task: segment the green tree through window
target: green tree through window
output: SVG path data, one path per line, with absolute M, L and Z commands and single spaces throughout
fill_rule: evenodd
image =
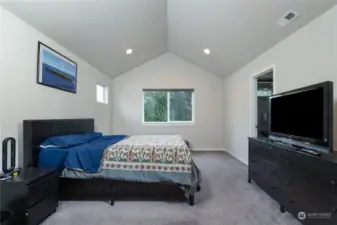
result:
M 161 91 L 146 91 L 144 94 L 144 121 L 149 122 L 166 122 L 167 120 L 167 92 Z
M 172 91 L 174 92 L 170 92 L 170 120 L 173 121 L 191 121 L 192 119 L 192 92 L 180 91 Z
M 144 99 L 144 122 L 193 122 L 193 91 L 182 91 L 178 90 L 166 91 L 162 91 L 144 91 L 143 97 Z

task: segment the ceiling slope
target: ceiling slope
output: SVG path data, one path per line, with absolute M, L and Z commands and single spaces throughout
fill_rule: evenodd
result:
M 44 33 L 111 77 L 115 77 L 128 71 L 168 51 L 217 75 L 223 77 L 230 75 L 237 70 L 336 4 L 337 0 L 8 0 L 7 0 L 0 0 L 0 2 L 4 7 Z M 290 10 L 294 10 L 301 15 L 293 22 L 283 29 L 275 23 Z M 211 55 L 205 55 L 202 50 L 208 47 L 211 51 Z M 126 55 L 125 51 L 129 48 L 133 49 L 133 55 Z
M 168 0 L 168 20 L 169 50 L 173 53 L 213 73 L 223 77 L 230 75 L 274 45 L 336 4 L 336 0 L 221 0 L 199 0 L 195 1 L 189 0 Z M 294 10 L 301 15 L 284 29 L 276 24 L 279 19 L 286 14 L 290 10 Z M 204 48 L 208 48 L 212 51 L 210 55 L 203 54 Z
M 115 77 L 167 52 L 167 27 L 166 4 L 166 0 L 51 0 L 17 0 L 3 1 L 0 1 L 5 8 L 18 16 L 42 32 L 82 58 L 106 74 Z M 133 55 L 126 55 L 126 51 L 129 48 L 133 49 Z

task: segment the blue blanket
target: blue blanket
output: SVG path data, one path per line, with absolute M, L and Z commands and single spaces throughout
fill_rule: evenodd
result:
M 45 149 L 41 148 L 39 156 L 38 165 L 39 168 L 50 168 L 57 169 L 61 173 L 64 168 L 64 163 L 68 155 L 69 151 L 71 151 L 71 148 L 65 148 L 51 147 Z
M 100 163 L 102 159 L 104 151 L 107 147 L 116 143 L 120 141 L 126 137 L 125 135 L 114 135 L 110 136 L 104 136 L 90 142 L 73 147 L 70 150 L 64 164 L 66 168 L 76 169 L 90 173 L 96 173 L 100 167 Z
M 102 137 L 102 133 L 96 132 L 90 132 L 92 133 L 79 134 L 75 134 L 65 135 L 61 136 L 51 137 L 42 142 L 40 146 L 42 149 L 54 147 L 65 148 L 67 148 L 75 146 L 89 142 L 97 139 Z
M 69 135 L 65 136 L 55 137 L 48 139 L 41 144 L 41 149 L 39 157 L 39 168 L 55 168 L 61 172 L 64 168 L 68 168 L 80 170 L 90 173 L 96 173 L 99 168 L 100 164 L 105 148 L 118 142 L 126 137 L 125 135 L 119 135 L 103 136 L 98 133 L 90 133 L 92 134 L 74 135 Z

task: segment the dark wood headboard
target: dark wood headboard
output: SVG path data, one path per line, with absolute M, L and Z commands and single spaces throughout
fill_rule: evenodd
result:
M 39 145 L 46 139 L 50 137 L 71 134 L 79 134 L 91 132 L 94 132 L 94 119 L 57 119 L 53 120 L 23 120 L 23 143 L 24 161 L 23 163 L 25 168 L 30 166 L 31 167 L 38 167 L 38 162 L 39 152 L 40 150 Z

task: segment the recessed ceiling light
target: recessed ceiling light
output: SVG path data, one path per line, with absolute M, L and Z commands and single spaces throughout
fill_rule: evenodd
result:
M 131 49 L 127 49 L 126 52 L 127 56 L 128 55 L 132 54 L 133 50 Z
M 207 56 L 208 55 L 211 53 L 210 49 L 206 48 L 205 50 L 204 48 L 204 52 Z

